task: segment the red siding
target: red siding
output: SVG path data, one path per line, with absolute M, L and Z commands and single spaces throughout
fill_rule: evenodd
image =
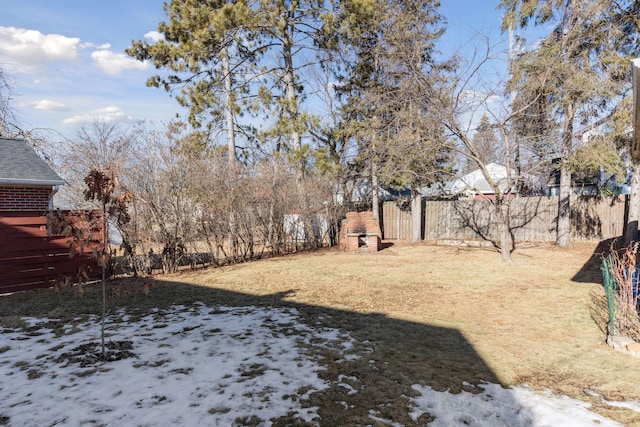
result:
M 14 187 L 0 186 L 0 211 L 34 211 L 45 212 L 49 207 L 49 202 L 52 191 L 52 187 Z
M 96 262 L 91 256 L 93 250 L 91 246 L 84 247 L 81 255 L 70 256 L 73 238 L 56 235 L 49 236 L 47 230 L 47 217 L 39 212 L 20 212 L 0 211 L 0 293 L 13 292 L 31 289 L 51 287 L 63 275 L 75 277 L 78 268 L 84 265 L 90 265 L 93 278 L 101 274 Z M 94 230 L 94 239 L 100 244 L 101 230 Z

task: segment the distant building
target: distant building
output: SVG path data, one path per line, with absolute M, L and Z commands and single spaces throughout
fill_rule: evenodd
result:
M 424 197 L 461 197 L 478 199 L 491 198 L 495 197 L 495 191 L 484 176 L 481 169 L 477 169 L 461 177 L 436 186 L 425 187 L 422 192 Z M 509 177 L 506 167 L 495 163 L 489 163 L 485 167 L 491 178 L 497 185 L 502 194 L 510 194 L 515 195 L 517 189 L 515 172 L 511 171 L 511 179 Z M 544 192 L 544 181 L 534 175 L 526 174 L 520 177 L 520 195 L 529 195 L 540 194 Z
M 571 174 L 571 194 L 576 195 L 602 195 L 629 194 L 630 187 L 627 182 L 629 178 L 623 183 L 618 183 L 615 176 L 606 175 L 603 171 L 593 173 L 582 173 L 580 172 Z M 547 184 L 548 191 L 548 195 L 553 196 L 558 196 L 560 189 L 560 169 L 556 167 L 552 168 L 550 179 Z M 558 158 L 553 160 L 553 165 L 558 165 L 561 160 Z

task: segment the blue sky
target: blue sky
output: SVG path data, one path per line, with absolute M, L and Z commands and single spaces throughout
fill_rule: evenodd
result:
M 3 12 L 0 16 L 0 65 L 12 77 L 15 103 L 19 111 L 19 117 L 28 127 L 53 128 L 67 134 L 72 133 L 80 125 L 97 117 L 106 119 L 130 121 L 144 119 L 159 121 L 171 119 L 178 109 L 176 102 L 165 91 L 146 87 L 145 82 L 153 72 L 153 66 L 137 62 L 123 53 L 133 40 L 142 39 L 165 17 L 159 0 L 114 1 L 32 0 L 28 1 L 3 1 Z
M 11 76 L 15 104 L 21 121 L 27 128 L 52 128 L 70 137 L 79 126 L 96 118 L 129 122 L 144 119 L 159 122 L 171 120 L 177 112 L 183 112 L 165 90 L 146 87 L 145 82 L 155 71 L 152 66 L 135 61 L 123 53 L 132 41 L 150 37 L 159 22 L 166 19 L 162 8 L 163 0 L 93 0 L 0 0 L 0 67 Z M 506 36 L 500 33 L 500 12 L 495 7 L 496 2 L 481 0 L 442 0 L 441 12 L 449 23 L 441 48 L 446 56 L 461 46 L 467 46 L 477 32 L 489 35 L 494 42 L 506 41 Z

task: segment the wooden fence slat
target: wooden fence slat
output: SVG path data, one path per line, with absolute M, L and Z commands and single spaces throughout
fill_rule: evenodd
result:
M 423 209 L 424 221 L 424 238 L 430 240 L 464 240 L 495 239 L 497 229 L 491 204 L 487 201 L 457 200 L 455 201 L 427 201 Z M 573 242 L 596 242 L 620 236 L 624 233 L 626 205 L 626 196 L 609 197 L 601 196 L 586 197 L 582 196 L 571 196 L 571 237 Z M 555 242 L 556 233 L 558 198 L 554 196 L 543 197 L 522 197 L 514 199 L 509 202 L 511 225 L 516 242 Z M 403 210 L 393 201 L 383 202 L 383 226 L 385 239 L 410 240 L 412 235 L 411 213 Z
M 0 275 L 4 278 L 8 274 L 18 271 L 28 270 L 41 269 L 43 265 L 62 265 L 72 263 L 74 259 L 69 257 L 67 253 L 62 253 L 60 254 L 48 254 L 37 256 L 17 258 L 9 262 L 2 260 L 0 263 Z M 86 257 L 75 257 L 85 262 L 86 262 Z
M 0 261 L 0 274 L 4 268 L 8 269 L 13 267 L 17 267 L 36 263 L 53 262 L 63 262 L 70 258 L 68 249 L 64 252 L 58 253 L 51 253 L 39 255 L 15 257 L 7 259 L 3 257 Z
M 25 238 L 30 239 L 28 238 L 39 237 L 44 238 L 48 237 L 48 232 L 45 226 L 32 227 L 20 226 L 10 226 L 12 227 L 0 226 L 0 239 L 19 238 L 17 239 Z
M 68 275 L 75 276 L 80 267 L 85 266 L 94 272 L 93 277 L 97 277 L 99 271 L 96 260 L 91 257 L 93 249 L 90 245 L 83 246 L 81 254 L 77 254 L 72 258 L 68 255 L 74 238 L 58 235 L 49 236 L 47 230 L 47 217 L 41 213 L 27 212 L 0 212 L 0 293 L 18 291 L 52 286 L 61 275 Z M 63 213 L 80 228 L 87 223 L 83 215 L 79 215 L 73 211 Z M 102 234 L 100 228 L 95 228 L 90 232 L 95 244 L 99 245 Z
M 34 289 L 45 288 L 51 287 L 55 285 L 55 280 L 38 280 L 40 281 L 35 281 L 19 283 L 3 285 L 0 289 L 0 292 L 5 293 L 18 292 L 22 291 L 26 291 Z
M 33 226 L 42 225 L 46 225 L 46 217 L 42 216 L 42 215 L 34 217 L 32 216 L 27 217 L 9 216 L 5 216 L 5 213 L 1 213 L 0 220 L 0 225 L 15 226 L 13 225 Z
M 70 242 L 62 241 L 52 241 L 48 239 L 38 238 L 31 239 L 11 239 L 3 240 L 0 249 L 0 254 L 4 254 L 3 258 L 8 254 L 21 251 L 25 251 L 60 250 L 64 248 L 69 249 Z
M 68 274 L 74 276 L 78 268 L 87 264 L 87 260 L 77 259 L 73 259 L 66 262 L 59 262 L 45 263 L 31 269 L 16 269 L 7 271 L 2 273 L 2 283 L 15 282 L 19 283 L 24 279 L 43 278 L 41 277 L 49 276 L 56 278 L 61 275 Z

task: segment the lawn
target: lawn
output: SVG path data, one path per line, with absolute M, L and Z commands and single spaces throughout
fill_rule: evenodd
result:
M 240 425 L 255 425 L 271 416 L 282 425 L 304 425 L 315 420 L 324 425 L 425 425 L 435 415 L 426 409 L 416 415 L 416 405 L 430 390 L 468 396 L 500 393 L 485 383 L 528 387 L 538 392 L 565 395 L 592 405 L 589 410 L 627 425 L 640 425 L 640 412 L 615 405 L 621 401 L 638 410 L 640 399 L 640 360 L 613 351 L 606 345 L 598 308 L 603 293 L 595 245 L 576 245 L 572 248 L 533 247 L 516 250 L 513 264 L 504 264 L 497 253 L 488 249 L 394 244 L 377 254 L 349 254 L 327 249 L 216 269 L 156 277 L 149 296 L 136 292 L 141 281 L 123 280 L 111 284 L 109 332 L 113 341 L 124 336 L 152 337 L 155 344 L 184 336 L 190 347 L 179 352 L 194 361 L 193 366 L 176 360 L 176 356 L 133 362 L 142 370 L 161 363 L 168 371 L 202 378 L 198 356 L 206 351 L 213 358 L 214 349 L 197 351 L 223 334 L 249 346 L 267 336 L 293 338 L 256 354 L 250 365 L 229 365 L 230 372 L 238 373 L 240 383 L 262 376 L 267 371 L 279 372 L 279 382 L 268 383 L 278 400 L 281 413 L 246 416 L 231 413 L 230 420 Z M 24 355 L 27 361 L 14 369 L 35 380 L 53 375 L 37 362 L 43 360 L 82 373 L 81 368 L 70 368 L 69 348 L 62 348 L 67 338 L 96 328 L 95 319 L 87 315 L 99 312 L 99 291 L 91 287 L 80 300 L 70 291 L 58 293 L 44 290 L 0 297 L 0 320 L 6 335 L 37 333 L 32 342 L 48 346 L 51 354 Z M 247 315 L 265 327 L 227 333 L 220 316 L 232 313 L 231 319 Z M 224 403 L 216 402 L 210 389 L 206 414 L 221 417 L 226 416 Z M 288 378 L 290 370 L 300 368 L 309 383 L 296 385 L 296 394 L 287 388 L 300 379 Z M 16 351 L 16 339 L 0 343 L 0 362 Z M 85 368 L 92 375 L 107 375 L 100 371 L 112 369 L 123 361 Z M 138 398 L 142 408 L 161 405 L 150 396 Z M 180 329 L 165 336 L 153 335 L 176 324 Z M 264 400 L 267 393 L 254 383 L 250 388 Z M 192 325 L 174 319 L 190 312 Z M 228 355 L 228 363 L 242 356 L 242 349 Z M 232 346 L 229 341 L 216 342 L 216 347 Z M 298 401 L 305 412 L 290 405 L 292 400 Z M 223 374 L 217 382 L 232 381 Z M 137 332 L 130 325 L 146 325 Z M 272 350 L 290 347 L 289 353 Z M 142 352 L 134 344 L 131 353 Z M 172 399 L 162 394 L 155 399 Z

